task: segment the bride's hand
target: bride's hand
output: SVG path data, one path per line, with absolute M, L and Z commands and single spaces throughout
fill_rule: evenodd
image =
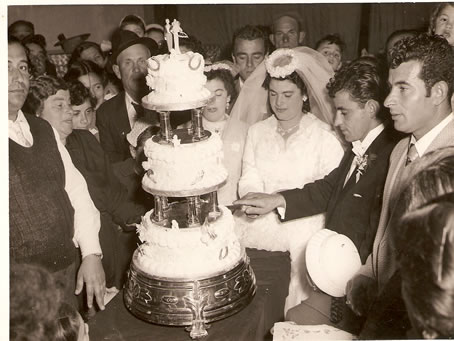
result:
M 233 202 L 234 205 L 242 205 L 241 209 L 248 217 L 253 218 L 257 217 L 257 216 L 266 214 L 278 207 L 285 207 L 285 200 L 283 196 L 278 193 L 273 194 L 259 193 L 255 193 L 251 192 L 246 195 L 237 201 Z

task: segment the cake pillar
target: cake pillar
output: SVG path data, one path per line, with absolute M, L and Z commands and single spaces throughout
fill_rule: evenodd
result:
M 154 198 L 154 203 L 153 220 L 156 222 L 160 222 L 165 219 L 164 216 L 163 212 L 162 197 L 156 195 Z
M 169 142 L 172 140 L 173 135 L 172 128 L 170 124 L 170 112 L 166 111 L 161 111 L 163 112 L 159 112 L 160 116 L 160 122 L 161 136 L 164 141 Z
M 210 193 L 210 202 L 211 206 L 209 214 L 212 216 L 217 217 L 220 215 L 221 215 L 221 211 L 219 209 L 218 204 L 217 191 L 215 191 Z
M 202 112 L 203 108 L 196 108 L 192 110 L 192 126 L 193 136 L 198 140 L 200 140 L 206 137 L 206 135 L 203 126 L 202 116 Z
M 200 225 L 201 217 L 201 202 L 200 197 L 196 196 L 190 196 L 192 197 L 188 197 L 188 226 Z
M 168 198 L 164 196 L 161 197 L 161 201 L 162 213 L 163 219 L 168 219 L 169 217 L 169 209 Z
M 168 198 L 164 196 L 160 196 L 156 195 L 154 198 L 154 204 L 155 202 L 154 209 L 152 219 L 154 222 L 162 224 L 164 222 L 169 219 L 169 209 Z M 163 224 L 167 226 L 167 223 Z

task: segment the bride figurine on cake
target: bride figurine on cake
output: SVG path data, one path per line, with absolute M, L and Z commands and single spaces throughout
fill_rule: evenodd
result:
M 332 126 L 335 113 L 333 103 L 326 92 L 326 85 L 333 73 L 321 54 L 309 48 L 303 47 L 294 49 L 278 49 L 265 60 L 262 72 L 254 72 L 252 83 L 247 80 L 238 100 L 243 101 L 244 90 L 256 111 L 247 110 L 247 121 L 253 122 L 251 115 L 262 116 L 266 109 L 263 105 L 267 99 L 273 115 L 254 124 L 248 130 L 242 161 L 242 172 L 238 186 L 239 195 L 243 196 L 250 192 L 260 192 L 271 193 L 281 190 L 302 187 L 306 184 L 322 178 L 337 167 L 343 155 L 342 143 Z M 246 247 L 276 251 L 290 251 L 292 261 L 289 294 L 286 304 L 286 310 L 306 298 L 309 288 L 306 283 L 303 257 L 306 244 L 312 235 L 323 227 L 324 215 L 319 215 L 284 223 L 280 222 L 276 212 L 252 220 L 239 211 L 235 214 L 236 230 L 242 243 Z M 226 160 L 227 168 L 232 166 L 231 160 Z M 232 115 L 238 115 L 234 108 Z

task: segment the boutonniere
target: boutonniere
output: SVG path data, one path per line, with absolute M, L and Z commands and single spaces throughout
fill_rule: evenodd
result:
M 370 168 L 377 158 L 377 154 L 365 154 L 362 156 L 355 156 L 356 166 L 357 164 L 356 177 L 356 183 L 357 183 L 362 175 L 366 172 L 368 168 Z

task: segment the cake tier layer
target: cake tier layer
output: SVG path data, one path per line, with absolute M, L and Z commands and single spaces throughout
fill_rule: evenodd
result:
M 142 98 L 142 104 L 144 108 L 157 111 L 180 111 L 192 109 L 199 108 L 206 106 L 211 100 L 213 96 L 210 94 L 203 93 L 204 97 L 197 99 L 189 101 L 183 102 L 174 102 L 162 103 L 153 101 L 153 97 L 148 95 Z
M 207 78 L 204 74 L 204 60 L 202 55 L 190 51 L 183 54 L 180 54 L 173 50 L 169 54 L 153 56 L 147 60 L 148 68 L 147 85 L 154 90 L 145 97 L 144 101 L 146 106 L 151 109 L 158 110 L 182 110 L 200 107 L 205 105 L 207 100 L 212 97 L 211 93 L 205 86 Z
M 137 228 L 139 237 L 143 243 L 138 249 L 137 261 L 136 265 L 143 271 L 157 277 L 180 279 L 196 279 L 224 272 L 233 268 L 244 255 L 245 250 L 241 246 L 234 232 L 234 222 L 232 214 L 227 208 L 220 206 L 222 215 L 213 222 L 204 224 L 200 227 L 178 228 L 174 222 L 171 228 L 167 228 L 154 223 L 151 219 L 152 211 L 148 211 Z
M 179 138 L 174 138 L 170 144 L 162 144 L 157 142 L 152 139 L 148 139 L 145 144 L 144 150 L 145 156 L 149 159 L 141 164 L 147 172 L 142 179 L 142 185 L 145 190 L 153 194 L 169 196 L 192 196 L 204 194 L 214 191 L 227 180 L 227 171 L 222 163 L 223 155 L 222 142 L 220 138 L 217 134 L 213 134 L 208 138 L 199 142 L 181 144 Z

